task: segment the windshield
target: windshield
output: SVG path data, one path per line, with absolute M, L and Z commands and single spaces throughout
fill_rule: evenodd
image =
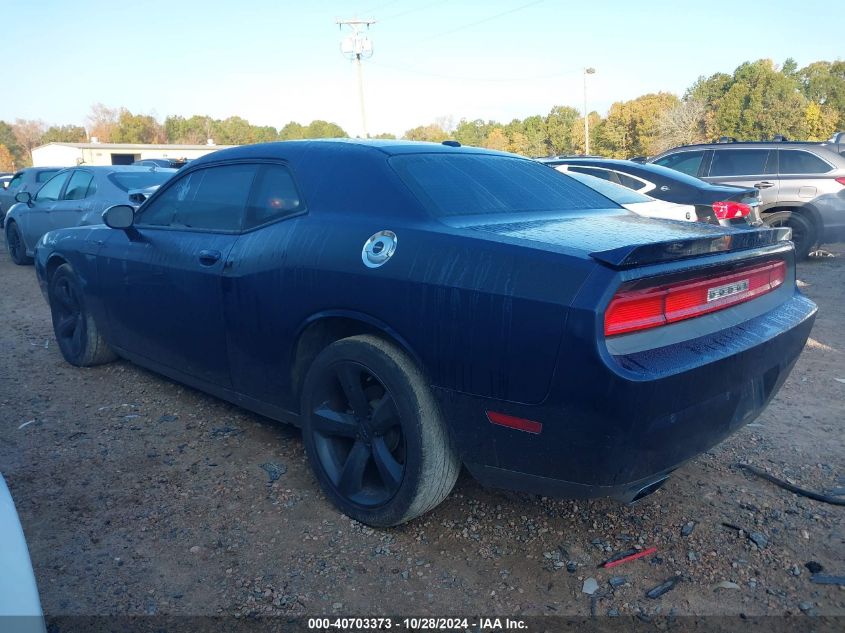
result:
M 160 185 L 167 181 L 175 172 L 175 170 L 159 170 L 152 171 L 128 171 L 111 173 L 108 177 L 110 181 L 124 191 L 128 191 L 132 189 L 141 189 L 155 185 Z
M 593 176 L 576 172 L 568 171 L 567 175 L 597 191 L 614 202 L 621 205 L 647 202 L 651 202 L 653 199 L 621 185 Z
M 460 216 L 500 214 L 535 214 L 547 212 L 580 212 L 585 210 L 614 209 L 618 206 L 591 188 L 539 163 L 524 159 L 482 154 L 438 154 L 401 155 L 392 157 L 389 161 L 404 182 L 432 214 L 442 218 L 454 218 Z

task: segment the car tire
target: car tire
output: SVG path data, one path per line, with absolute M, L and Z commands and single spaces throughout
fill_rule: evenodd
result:
M 790 211 L 779 211 L 764 216 L 763 220 L 766 225 L 773 228 L 778 227 L 787 227 L 791 228 L 793 233 L 792 239 L 794 245 L 796 260 L 801 261 L 807 259 L 810 251 L 817 242 L 817 233 L 815 225 L 809 218 L 802 214 Z
M 114 360 L 118 357 L 103 339 L 95 321 L 86 307 L 84 294 L 80 283 L 70 264 L 63 264 L 57 268 L 49 281 L 48 296 L 55 336 L 62 354 L 68 363 L 81 367 L 88 367 L 106 363 Z
M 33 259 L 26 254 L 26 249 L 24 241 L 16 222 L 10 221 L 5 228 L 6 241 L 7 249 L 13 262 L 18 265 L 29 265 L 33 263 Z
M 446 498 L 457 480 L 461 464 L 457 451 L 428 384 L 419 368 L 402 350 L 384 339 L 369 334 L 342 339 L 329 345 L 315 359 L 306 376 L 301 396 L 303 437 L 308 459 L 324 492 L 343 513 L 364 524 L 382 528 L 401 524 L 429 511 Z

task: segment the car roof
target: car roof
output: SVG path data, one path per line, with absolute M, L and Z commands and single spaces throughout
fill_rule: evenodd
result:
M 528 160 L 527 158 L 513 154 L 477 147 L 446 145 L 439 143 L 394 140 L 337 138 L 331 139 L 296 140 L 255 144 L 223 149 L 193 160 L 189 165 L 192 169 L 203 164 L 223 160 L 247 158 L 269 158 L 292 159 L 308 154 L 326 153 L 334 155 L 341 152 L 350 156 L 375 155 L 379 153 L 386 156 L 439 153 L 446 154 L 482 154 L 513 157 Z

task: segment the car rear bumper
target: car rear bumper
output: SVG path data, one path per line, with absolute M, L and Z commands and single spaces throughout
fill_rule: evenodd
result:
M 555 379 L 557 386 L 543 404 L 532 406 L 480 398 L 445 390 L 436 390 L 439 402 L 460 446 L 467 469 L 482 483 L 548 495 L 571 497 L 608 496 L 630 501 L 646 488 L 659 482 L 681 464 L 712 447 L 757 417 L 782 386 L 803 348 L 815 319 L 816 305 L 797 292 L 788 301 L 738 327 L 663 348 L 588 363 L 572 349 Z M 491 424 L 485 412 L 494 411 L 541 423 L 542 430 L 535 434 Z

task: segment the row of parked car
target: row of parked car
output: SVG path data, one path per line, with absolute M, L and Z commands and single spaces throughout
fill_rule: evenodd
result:
M 577 179 L 637 214 L 672 220 L 702 221 L 727 225 L 790 227 L 799 259 L 805 258 L 814 246 L 845 237 L 845 156 L 835 151 L 841 145 L 785 142 L 763 143 L 736 142 L 735 141 L 675 148 L 645 161 L 621 161 L 598 157 L 562 156 L 538 160 Z M 7 177 L 0 190 L 0 227 L 5 228 L 6 243 L 12 259 L 19 264 L 30 263 L 36 242 L 46 231 L 69 226 L 99 224 L 104 208 L 128 201 L 136 207 L 179 168 L 190 162 L 167 159 L 147 159 L 129 167 L 27 168 Z

